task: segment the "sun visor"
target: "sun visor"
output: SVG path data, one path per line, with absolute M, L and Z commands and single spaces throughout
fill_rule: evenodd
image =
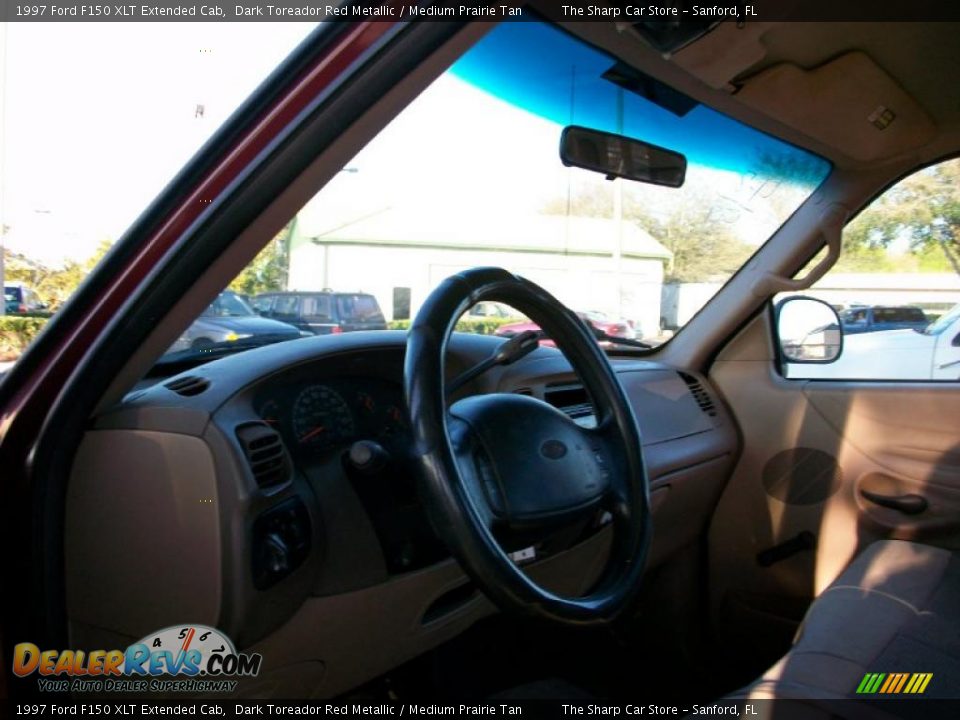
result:
M 775 65 L 745 80 L 736 96 L 742 102 L 816 139 L 857 160 L 868 161 L 886 157 L 921 146 L 933 138 L 937 129 L 928 115 L 901 87 L 866 54 L 858 51 L 845 54 L 815 69 L 806 70 L 789 63 Z

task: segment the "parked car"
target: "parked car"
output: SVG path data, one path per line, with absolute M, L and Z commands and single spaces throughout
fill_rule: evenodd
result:
M 901 329 L 910 329 L 923 330 L 929 324 L 929 320 L 920 308 L 913 306 L 865 306 L 863 307 L 853 307 L 844 311 L 840 315 L 843 330 L 846 335 Z
M 385 318 L 374 295 L 360 292 L 337 292 L 324 290 L 315 292 L 308 291 L 265 293 L 257 295 L 253 301 L 253 307 L 261 316 L 288 323 L 310 334 L 322 335 L 364 330 L 386 330 Z
M 289 324 L 261 317 L 236 293 L 224 290 L 191 325 L 169 349 L 168 354 L 190 349 L 199 350 L 211 348 L 222 343 L 240 343 L 252 345 L 261 345 L 295 339 L 302 337 L 302 333 L 295 327 Z
M 610 319 L 605 314 L 595 311 L 577 311 L 577 315 L 599 334 L 629 340 L 635 339 L 638 334 L 632 321 Z M 512 337 L 523 332 L 530 330 L 541 332 L 540 326 L 531 321 L 506 324 L 497 329 L 494 334 L 505 337 Z M 548 337 L 544 335 L 540 341 L 541 345 L 548 347 L 555 347 L 555 343 Z M 607 347 L 613 343 L 604 339 L 600 344 Z
M 465 315 L 469 319 L 477 319 L 492 318 L 496 319 L 505 318 L 519 318 L 521 314 L 512 308 L 502 303 L 485 301 L 476 304 L 469 309 Z
M 5 309 L 5 314 L 23 314 L 42 311 L 47 309 L 47 305 L 41 301 L 36 292 L 21 283 L 6 283 L 4 287 Z
M 960 380 L 960 303 L 935 321 L 926 325 L 921 329 L 899 329 L 875 331 L 856 331 L 851 334 L 843 323 L 843 348 L 839 357 L 831 363 L 803 366 L 803 377 L 819 379 L 885 379 L 896 378 L 900 380 Z

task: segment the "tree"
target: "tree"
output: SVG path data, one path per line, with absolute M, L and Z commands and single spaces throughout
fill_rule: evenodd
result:
M 21 282 L 35 290 L 41 300 L 47 304 L 50 310 L 55 311 L 73 294 L 81 283 L 92 271 L 112 246 L 112 240 L 105 239 L 101 241 L 94 253 L 84 261 L 66 260 L 60 267 L 51 267 L 18 253 L 4 249 L 5 281 Z
M 890 189 L 861 213 L 846 229 L 844 235 L 844 246 L 851 249 L 860 248 L 889 249 L 905 241 L 922 269 L 951 269 L 960 274 L 960 160 L 951 160 L 922 170 L 908 177 Z M 944 260 L 938 264 L 935 259 L 938 252 Z
M 678 204 L 665 217 L 658 219 L 639 206 L 632 206 L 624 212 L 625 216 L 632 218 L 671 252 L 673 258 L 665 273 L 665 282 L 704 282 L 727 279 L 749 258 L 754 249 L 735 236 L 728 226 L 715 218 L 710 203 L 696 200 Z
M 273 238 L 236 278 L 230 283 L 229 288 L 234 291 L 248 295 L 253 295 L 264 292 L 284 290 L 286 286 L 289 264 L 289 239 L 293 230 L 293 222 Z
M 701 282 L 728 278 L 752 254 L 753 248 L 736 237 L 729 227 L 714 216 L 713 204 L 709 199 L 709 188 L 687 188 L 682 201 L 665 204 L 661 198 L 652 198 L 642 189 L 631 189 L 624 192 L 622 215 L 625 221 L 637 224 L 668 249 L 674 255 L 665 272 L 665 280 L 669 282 Z M 613 218 L 613 187 L 608 183 L 586 185 L 569 198 L 554 199 L 543 208 L 549 214 Z

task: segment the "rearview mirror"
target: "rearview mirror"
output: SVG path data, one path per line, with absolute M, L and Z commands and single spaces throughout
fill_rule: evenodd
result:
M 842 351 L 842 331 L 839 317 L 833 307 L 820 300 L 803 296 L 793 296 L 783 300 L 776 306 L 777 329 L 782 356 L 789 362 L 800 363 L 831 363 L 839 357 Z
M 684 182 L 687 163 L 684 155 L 652 144 L 624 136 L 576 126 L 568 126 L 562 131 L 560 143 L 560 157 L 564 165 L 577 167 L 605 174 L 607 179 L 622 178 L 675 188 L 681 187 Z

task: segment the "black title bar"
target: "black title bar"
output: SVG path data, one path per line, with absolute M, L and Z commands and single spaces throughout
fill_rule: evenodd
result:
M 378 22 L 458 20 L 537 20 L 533 11 L 556 21 L 637 23 L 691 21 L 773 22 L 794 21 L 900 22 L 915 21 L 960 21 L 960 4 L 943 0 L 757 0 L 750 2 L 722 2 L 686 0 L 628 3 L 620 0 L 585 2 L 578 0 L 525 3 L 434 0 L 397 0 L 346 2 L 319 2 L 315 0 L 267 0 L 260 2 L 245 0 L 192 2 L 188 0 L 154 0 L 150 2 L 78 2 L 74 0 L 27 2 L 0 0 L 1 20 L 8 22 L 176 22 L 273 21 L 336 22 L 365 20 Z

